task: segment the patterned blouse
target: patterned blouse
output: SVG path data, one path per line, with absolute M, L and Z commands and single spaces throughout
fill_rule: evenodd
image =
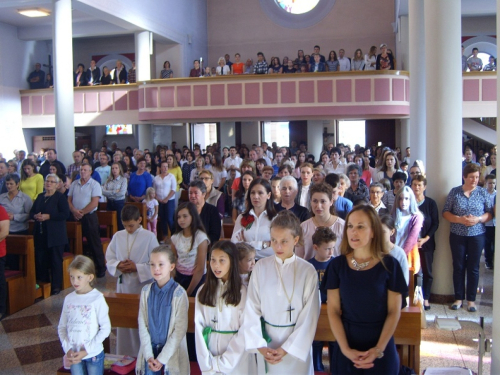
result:
M 487 192 L 487 190 L 481 187 L 476 187 L 471 193 L 469 198 L 464 194 L 462 185 L 451 189 L 443 209 L 443 213 L 448 212 L 458 216 L 468 216 L 466 215 L 480 216 L 487 212 L 492 212 L 493 208 L 492 202 Z M 480 223 L 469 227 L 462 224 L 454 223 L 450 223 L 450 229 L 451 233 L 462 236 L 478 236 L 486 232 L 484 223 Z
M 171 73 L 173 77 L 173 71 L 170 69 L 164 69 L 162 70 L 161 71 L 161 77 L 162 79 L 166 79 L 170 78 Z

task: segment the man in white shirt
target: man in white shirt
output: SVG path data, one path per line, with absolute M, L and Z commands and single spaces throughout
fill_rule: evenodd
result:
M 264 153 L 268 158 L 272 160 L 273 158 L 273 152 L 270 150 L 267 142 L 262 142 L 262 146 Z
M 330 156 L 331 160 L 327 164 L 325 168 L 327 174 L 330 173 L 334 173 L 338 174 L 343 173 L 345 174 L 346 165 L 340 161 L 340 156 L 342 152 L 338 147 L 334 147 L 331 151 Z
M 348 58 L 343 55 L 345 55 L 345 51 L 344 49 L 340 49 L 339 51 L 339 55 L 338 62 L 339 60 L 340 71 L 350 71 L 351 69 L 351 62 Z
M 264 150 L 263 147 L 259 146 L 255 148 L 255 150 L 257 154 L 258 158 L 263 158 L 266 162 L 268 166 L 271 166 L 272 164 L 271 159 L 264 154 Z
M 236 178 L 240 177 L 241 176 L 240 171 L 240 166 L 242 162 L 242 159 L 238 156 L 237 155 L 237 151 L 235 146 L 231 146 L 229 152 L 230 156 L 224 161 L 224 166 L 227 171 L 234 170 L 236 171 Z
M 104 152 L 100 152 L 99 155 L 100 166 L 95 169 L 96 171 L 99 175 L 101 179 L 101 185 L 103 185 L 106 183 L 109 176 L 111 172 L 111 168 L 108 163 L 109 163 L 109 155 Z

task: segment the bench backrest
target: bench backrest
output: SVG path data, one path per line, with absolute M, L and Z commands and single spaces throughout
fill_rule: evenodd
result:
M 104 225 L 107 226 L 106 231 L 106 237 L 111 239 L 113 236 L 118 230 L 117 216 L 117 212 L 115 211 L 102 211 L 98 210 L 97 213 L 98 220 L 100 225 Z
M 72 252 L 76 255 L 83 255 L 83 242 L 82 227 L 81 222 L 75 222 L 67 221 L 66 224 L 67 234 L 70 248 Z

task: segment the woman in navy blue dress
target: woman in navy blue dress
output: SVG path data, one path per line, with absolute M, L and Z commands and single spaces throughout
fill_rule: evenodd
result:
M 384 247 L 381 223 L 373 207 L 362 205 L 354 207 L 347 217 L 341 247 L 341 255 L 331 261 L 325 273 L 321 287 L 327 294 L 328 315 L 331 328 L 336 340 L 331 360 L 332 366 L 331 373 L 340 375 L 351 374 L 398 374 L 400 365 L 393 337 L 400 316 L 401 308 L 405 307 L 408 290 L 403 274 L 398 262 L 392 257 Z

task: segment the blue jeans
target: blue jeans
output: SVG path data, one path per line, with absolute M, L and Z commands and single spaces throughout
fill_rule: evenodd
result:
M 102 375 L 104 372 L 104 350 L 101 353 L 94 357 L 88 359 L 84 359 L 78 364 L 71 365 L 71 375 Z
M 450 244 L 453 262 L 453 280 L 455 295 L 455 300 L 462 300 L 466 299 L 467 301 L 474 302 L 476 298 L 479 276 L 479 267 L 481 254 L 485 243 L 485 234 L 481 234 L 476 236 L 462 236 L 450 233 Z M 467 286 L 464 285 L 467 274 Z
M 145 361 L 145 375 L 161 375 L 163 370 L 164 371 L 164 375 L 168 375 L 168 371 L 165 371 L 165 367 L 164 365 L 159 371 L 153 371 L 149 369 L 147 361 Z M 152 344 L 152 348 L 154 357 L 156 359 L 161 352 L 163 348 L 163 345 L 156 345 Z
M 123 230 L 124 228 L 121 218 L 121 212 L 124 206 L 125 202 L 124 198 L 123 200 L 108 200 L 106 209 L 109 211 L 116 211 L 117 213 L 117 220 L 118 230 Z
M 175 199 L 171 199 L 166 203 L 159 203 L 159 208 L 158 215 L 160 219 L 160 223 L 162 231 L 164 237 L 168 237 L 168 229 L 170 229 L 171 236 L 175 231 L 174 217 L 175 213 Z

